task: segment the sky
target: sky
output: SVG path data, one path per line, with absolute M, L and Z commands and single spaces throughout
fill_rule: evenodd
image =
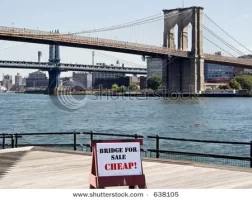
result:
M 129 0 L 125 1 L 111 0 L 70 0 L 21 0 L 1 0 L 0 26 L 11 26 L 29 29 L 36 29 L 48 31 L 59 29 L 61 33 L 76 32 L 111 26 L 125 23 L 157 14 L 161 14 L 163 9 L 170 9 L 182 7 L 182 0 L 147 0 L 143 1 Z M 209 16 L 238 41 L 243 44 L 248 48 L 252 50 L 252 39 L 250 39 L 252 30 L 252 15 L 251 11 L 252 5 L 252 0 L 223 0 L 219 1 L 215 0 L 211 1 L 207 0 L 184 0 L 184 7 L 195 6 L 200 6 L 204 7 L 204 12 Z M 152 24 L 147 24 L 140 27 L 133 27 L 126 30 L 123 29 L 118 31 L 103 33 L 99 37 L 114 39 L 128 40 L 139 43 L 143 42 L 147 44 L 161 45 L 163 36 L 162 32 L 163 22 L 159 21 Z M 0 60 L 37 61 L 37 52 L 41 51 L 43 55 L 42 61 L 48 61 L 49 47 L 46 45 L 0 41 Z M 146 63 L 142 61 L 141 56 L 137 56 L 108 52 L 100 52 L 96 51 L 95 62 L 101 62 L 111 64 L 115 64 L 117 59 L 122 63 L 127 63 L 126 66 L 145 67 Z M 70 63 L 92 64 L 92 49 L 86 49 L 61 47 L 61 62 Z M 246 54 L 250 53 L 230 39 L 219 29 L 211 23 L 208 19 L 204 18 L 204 25 L 209 28 Z M 0 74 L 6 74 L 15 75 L 18 71 L 25 77 L 32 70 L 8 69 L 4 69 L 0 68 Z M 204 51 L 208 53 L 212 53 L 221 50 L 204 40 Z M 63 74 L 67 76 L 71 75 L 71 71 Z M 205 34 L 211 41 L 215 41 L 206 34 Z

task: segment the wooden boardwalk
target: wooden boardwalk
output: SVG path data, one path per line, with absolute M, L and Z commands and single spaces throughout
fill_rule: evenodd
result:
M 50 149 L 34 147 L 29 147 L 27 148 L 23 148 L 4 150 L 0 150 L 0 188 L 3 189 L 15 188 L 36 189 L 62 189 L 66 188 L 71 189 L 82 189 L 88 188 L 88 176 L 90 172 L 91 162 L 91 157 L 89 153 L 51 150 Z M 196 163 L 165 160 L 147 159 L 143 159 L 143 169 L 146 176 L 147 188 L 158 189 L 160 188 L 173 189 L 221 188 L 225 189 L 234 188 L 252 188 L 252 169 L 248 169 L 224 166 L 207 165 Z

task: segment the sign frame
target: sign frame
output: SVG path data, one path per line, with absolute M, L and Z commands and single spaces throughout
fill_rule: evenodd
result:
M 140 147 L 143 143 L 143 139 L 125 139 L 123 140 L 94 140 L 91 142 L 92 152 L 92 161 L 91 172 L 89 176 L 89 188 L 92 189 L 103 189 L 107 187 L 126 186 L 128 186 L 130 190 L 131 189 L 137 188 L 142 189 L 147 189 L 145 177 L 143 170 L 142 163 L 142 158 L 140 163 L 142 170 L 142 174 L 140 175 L 117 176 L 99 176 L 98 169 L 97 143 L 127 143 L 136 142 L 140 143 Z

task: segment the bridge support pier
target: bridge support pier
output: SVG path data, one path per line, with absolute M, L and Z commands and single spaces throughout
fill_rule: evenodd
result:
M 58 94 L 57 93 L 57 91 L 60 86 L 60 73 L 61 73 L 59 69 L 55 68 L 51 69 L 49 72 L 48 70 L 49 77 L 49 81 L 47 90 L 47 94 L 52 95 Z
M 189 58 L 182 58 L 170 57 L 168 58 L 164 58 L 163 61 L 163 73 L 162 71 L 163 76 L 162 78 L 163 82 L 163 86 L 165 90 L 169 93 L 173 92 L 171 91 L 182 92 L 192 94 L 197 93 L 204 90 L 204 61 L 203 59 L 193 58 L 187 59 Z
M 60 49 L 59 45 L 50 45 L 49 48 L 49 62 L 53 64 L 55 64 L 56 67 L 51 69 L 48 71 L 49 77 L 49 81 L 47 90 L 47 94 L 52 95 L 56 95 L 57 93 L 57 91 L 60 86 L 60 74 L 61 72 L 59 68 L 60 62 Z
M 166 91 L 172 91 L 194 93 L 199 93 L 200 91 L 204 91 L 204 74 L 203 41 L 203 16 L 203 7 L 190 7 L 186 8 L 167 10 L 163 10 L 165 15 L 169 15 L 173 14 L 174 16 L 167 18 L 166 16 L 164 19 L 164 47 L 170 48 L 174 48 L 174 40 L 178 40 L 178 50 L 187 51 L 188 47 L 188 27 L 191 22 L 192 28 L 192 46 L 187 58 L 179 57 L 173 57 L 163 58 L 163 87 L 165 87 Z M 174 27 L 178 24 L 178 33 L 176 36 L 174 33 Z

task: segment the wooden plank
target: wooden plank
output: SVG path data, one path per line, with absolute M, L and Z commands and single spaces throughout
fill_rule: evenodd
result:
M 40 151 L 37 149 L 33 151 L 28 151 L 24 154 L 14 154 L 12 153 L 2 154 L 2 159 L 0 163 L 7 163 L 12 159 L 18 159 L 18 162 L 15 162 L 13 166 L 9 167 L 5 174 L 0 179 L 0 188 L 11 188 L 42 189 L 59 188 L 57 189 L 72 188 L 79 189 L 88 188 L 88 176 L 90 172 L 91 162 L 91 156 L 78 153 L 78 154 L 63 152 Z M 148 188 L 168 188 L 185 189 L 189 188 L 193 189 L 202 188 L 252 188 L 252 170 L 247 169 L 243 171 L 241 168 L 226 168 L 210 165 L 196 166 L 189 163 L 177 162 L 155 162 L 148 160 L 143 162 L 143 167 L 147 182 Z

